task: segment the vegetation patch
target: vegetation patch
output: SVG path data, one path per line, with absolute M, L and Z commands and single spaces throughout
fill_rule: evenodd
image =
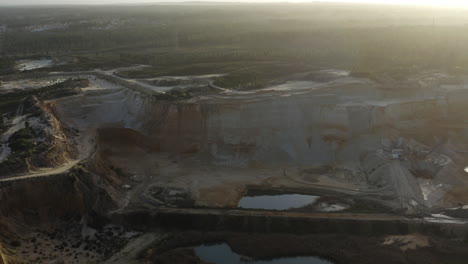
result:
M 12 58 L 4 57 L 0 57 L 0 75 L 4 75 L 11 74 L 15 72 L 14 65 L 15 67 L 15 60 Z M 1 86 L 1 82 L 0 80 L 0 84 Z
M 31 155 L 39 153 L 46 148 L 45 144 L 41 142 L 39 143 L 35 141 L 37 135 L 35 131 L 26 123 L 26 127 L 20 130 L 15 133 L 10 137 L 8 145 L 11 150 L 11 152 L 7 159 L 0 163 L 0 175 L 4 175 L 22 171 L 27 167 L 27 160 Z
M 184 89 L 172 89 L 164 93 L 154 95 L 155 98 L 159 100 L 174 101 L 179 100 L 183 100 L 192 98 L 193 96 L 188 90 Z
M 34 90 L 22 90 L 9 93 L 2 95 L 2 99 L 0 102 L 0 113 L 8 119 L 13 118 L 17 110 L 21 105 L 23 110 L 21 114 L 42 118 L 40 109 L 35 105 L 36 101 L 33 98 L 33 96 L 41 100 L 50 100 L 62 97 L 78 94 L 80 89 L 89 85 L 88 79 L 68 79 L 63 82 L 55 84 Z M 21 172 L 28 168 L 28 159 L 45 152 L 49 146 L 42 131 L 32 128 L 26 120 L 24 127 L 12 135 L 8 141 L 8 147 L 12 150 L 7 159 L 0 163 L 0 175 L 4 175 Z M 3 133 L 8 128 L 2 117 L 0 128 Z
M 67 96 L 75 95 L 80 92 L 80 88 L 86 88 L 89 84 L 89 80 L 85 79 L 71 79 L 71 78 L 62 82 L 54 84 L 44 87 L 32 90 L 24 90 L 16 91 L 1 95 L 2 99 L 0 102 L 0 114 L 4 114 L 10 112 L 14 112 L 22 102 L 25 102 L 28 97 L 35 96 L 42 100 L 49 100 L 56 99 Z
M 247 90 L 263 88 L 273 85 L 280 84 L 291 78 L 299 73 L 304 73 L 312 70 L 314 68 L 300 64 L 286 63 L 281 64 L 275 63 L 270 64 L 257 65 L 241 69 L 216 79 L 214 84 L 221 87 L 230 89 L 241 90 Z

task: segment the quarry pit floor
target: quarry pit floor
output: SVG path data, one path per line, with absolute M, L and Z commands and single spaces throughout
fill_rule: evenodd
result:
M 458 204 L 468 204 L 468 196 L 463 196 L 468 180 L 463 171 L 468 158 L 458 151 L 466 145 L 459 131 L 463 124 L 447 124 L 452 135 L 445 134 L 445 143 L 429 140 L 424 130 L 431 126 L 433 113 L 418 115 L 429 107 L 438 107 L 438 102 L 466 90 L 464 85 L 441 85 L 437 88 L 421 93 L 426 87 L 397 91 L 382 89 L 383 85 L 367 79 L 350 77 L 348 73 L 339 71 L 335 79 L 324 83 L 290 81 L 280 85 L 253 91 L 229 91 L 224 89 L 221 93 L 207 94 L 165 107 L 176 107 L 179 114 L 192 115 L 181 112 L 181 107 L 217 107 L 226 112 L 198 122 L 217 122 L 218 126 L 225 122 L 219 119 L 226 117 L 230 138 L 239 134 L 242 138 L 223 144 L 231 144 L 227 158 L 214 157 L 205 150 L 213 147 L 213 140 L 232 140 L 219 137 L 208 142 L 196 142 L 181 151 L 174 137 L 168 134 L 176 131 L 164 131 L 167 120 L 167 112 L 158 112 L 158 103 L 148 99 L 148 94 L 167 91 L 142 80 L 120 78 L 116 74 L 119 70 L 140 69 L 142 66 L 104 71 L 68 73 L 52 73 L 47 82 L 69 76 L 89 78 L 91 85 L 82 94 L 53 101 L 64 124 L 81 132 L 75 140 L 80 150 L 80 157 L 58 168 L 51 168 L 29 174 L 0 179 L 8 180 L 62 173 L 88 157 L 95 147 L 103 158 L 127 177 L 125 188 L 129 201 L 158 199 L 150 194 L 151 187 L 157 186 L 170 192 L 183 190 L 195 206 L 235 208 L 242 197 L 252 189 L 269 189 L 312 194 L 318 190 L 381 201 L 383 207 L 395 210 L 407 208 L 411 212 L 428 211 L 432 208 L 454 207 Z M 267 124 L 267 129 L 253 127 L 257 121 L 249 121 L 247 128 L 240 123 L 228 123 L 231 118 L 247 118 L 251 110 L 270 115 L 277 114 L 263 109 L 270 104 L 274 109 L 287 112 L 288 116 L 295 115 L 308 116 L 291 108 L 291 104 L 318 104 L 320 114 L 311 114 L 310 119 L 321 119 L 316 123 L 298 125 L 291 120 L 291 127 Z M 302 151 L 287 158 L 289 162 L 283 162 L 282 157 L 270 157 L 254 158 L 241 152 L 253 152 L 262 147 L 245 141 L 256 141 L 263 137 L 267 146 L 283 149 L 281 155 Z M 430 150 L 432 156 L 418 160 L 408 156 L 395 160 L 382 156 L 382 150 L 403 147 Z M 357 118 L 360 125 L 367 114 L 379 122 L 383 119 L 399 123 L 390 127 L 376 126 L 367 131 L 354 131 L 362 128 L 346 127 L 350 121 L 342 118 Z M 311 150 L 304 154 L 302 148 L 298 150 L 294 137 L 302 137 L 303 133 L 295 129 L 314 130 L 316 125 L 320 132 L 306 132 L 305 142 Z M 191 133 L 199 133 L 197 125 L 188 120 L 188 125 L 178 127 L 182 142 Z M 412 173 L 416 171 L 429 170 L 432 178 L 418 178 Z M 395 108 L 410 105 L 410 113 L 389 113 Z M 439 157 L 448 157 L 445 165 L 430 164 Z M 157 118 L 150 121 L 144 120 L 145 111 Z M 284 139 L 281 143 L 272 141 L 271 134 Z M 433 127 L 434 138 L 439 136 L 440 127 Z M 204 133 L 224 133 L 223 129 L 215 131 L 200 131 Z M 219 75 L 206 75 L 207 81 Z M 157 122 L 163 122 L 154 132 L 151 127 L 158 126 Z M 362 109 L 377 109 L 366 114 Z M 374 116 L 383 111 L 383 117 Z M 293 159 L 302 159 L 296 165 Z M 162 206 L 175 206 L 162 202 Z M 15 87 L 14 82 L 5 87 Z M 235 162 L 225 162 L 232 157 Z M 267 150 L 257 155 L 266 155 Z M 368 163 L 380 163 L 375 166 Z

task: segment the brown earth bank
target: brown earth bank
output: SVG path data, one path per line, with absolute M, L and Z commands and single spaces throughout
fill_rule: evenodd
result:
M 264 260 L 283 257 L 306 256 L 318 256 L 337 264 L 346 263 L 373 264 L 378 262 L 383 264 L 410 263 L 438 264 L 443 263 L 465 263 L 468 256 L 468 245 L 465 241 L 430 238 L 415 234 L 412 238 L 417 239 L 424 237 L 429 243 L 416 246 L 409 250 L 403 246 L 413 242 L 403 239 L 389 245 L 384 245 L 385 237 L 367 237 L 336 234 L 296 235 L 286 234 L 251 234 L 247 233 L 211 232 L 206 233 L 195 231 L 184 232 L 175 233 L 168 239 L 150 248 L 141 254 L 141 262 L 148 263 L 168 264 L 173 263 L 204 263 L 194 253 L 192 247 L 205 244 L 227 243 L 233 251 L 241 255 Z
M 5 264 L 42 263 L 59 260 L 65 263 L 98 263 L 102 258 L 107 257 L 124 244 L 129 238 L 124 229 L 120 227 L 107 225 L 106 213 L 121 206 L 121 192 L 112 185 L 113 179 L 96 174 L 98 162 L 85 162 L 79 164 L 69 171 L 61 174 L 0 182 L 0 237 L 0 254 Z

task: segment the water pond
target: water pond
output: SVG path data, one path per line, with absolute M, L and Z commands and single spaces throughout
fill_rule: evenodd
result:
M 199 258 L 206 262 L 217 264 L 240 264 L 244 263 L 253 264 L 332 264 L 332 262 L 322 259 L 318 257 L 310 256 L 296 257 L 278 258 L 270 260 L 254 260 L 248 257 L 243 256 L 236 253 L 232 251 L 230 247 L 225 243 L 220 244 L 212 245 L 201 245 L 194 248 L 195 252 Z
M 299 208 L 310 204 L 314 204 L 320 197 L 319 196 L 296 194 L 283 194 L 281 195 L 273 195 L 251 196 L 246 196 L 241 199 L 238 206 L 239 208 L 252 209 L 278 210 L 286 210 L 295 208 Z

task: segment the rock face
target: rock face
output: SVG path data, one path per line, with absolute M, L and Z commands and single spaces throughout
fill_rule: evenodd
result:
M 0 225 L 0 253 L 5 264 L 22 263 L 28 263 L 23 258 L 21 244 L 23 237 L 31 232 L 39 230 L 50 232 L 62 224 L 77 225 L 85 219 L 88 224 L 95 224 L 98 219 L 109 211 L 119 207 L 119 193 L 106 181 L 105 177 L 98 177 L 82 167 L 77 167 L 67 173 L 44 177 L 38 177 L 14 181 L 8 181 L 0 182 Z
M 276 91 L 262 90 L 246 92 L 223 92 L 180 101 L 159 100 L 150 94 L 130 89 L 105 89 L 95 90 L 57 101 L 55 105 L 57 115 L 65 124 L 83 131 L 111 128 L 117 139 L 156 152 L 168 155 L 171 161 L 163 162 L 158 155 L 141 154 L 151 171 L 157 172 L 147 177 L 161 175 L 154 183 L 175 187 L 189 188 L 202 205 L 217 205 L 217 199 L 204 195 L 226 183 L 235 180 L 240 190 L 250 184 L 272 184 L 266 177 L 275 177 L 274 186 L 299 184 L 303 187 L 316 184 L 367 195 L 390 197 L 391 204 L 403 212 L 412 213 L 422 208 L 448 205 L 447 200 L 443 198 L 449 188 L 459 183 L 462 176 L 459 163 L 451 162 L 457 155 L 453 153 L 432 153 L 431 149 L 451 141 L 468 142 L 464 124 L 460 122 L 465 108 L 464 99 L 468 99 L 468 92 L 462 89 L 443 90 L 420 95 L 412 89 L 407 96 L 404 90 L 384 91 L 365 83 L 357 85 L 340 85 L 319 89 Z M 306 177 L 300 170 L 320 166 L 329 166 L 338 170 Z M 379 155 L 378 150 L 390 152 L 404 147 L 407 155 L 400 158 L 398 154 Z M 115 140 L 112 135 L 103 134 L 98 140 Z M 439 183 L 448 184 L 446 189 L 436 187 Z M 147 173 L 142 171 L 133 173 L 139 177 Z M 450 205 L 456 204 L 456 199 L 450 199 Z M 339 169 L 351 172 L 340 174 Z M 236 204 L 235 198 L 229 203 L 221 204 Z M 207 171 L 195 171 L 200 167 Z M 260 169 L 266 171 L 259 176 Z M 227 193 L 224 188 L 219 193 Z M 164 164 L 157 168 L 156 163 Z M 435 179 L 428 182 L 423 179 Z
M 426 131 L 431 128 L 437 134 L 441 128 L 433 122 L 439 120 L 456 119 L 465 107 L 461 98 L 468 98 L 468 92 L 454 92 L 437 99 L 408 101 L 392 100 L 373 102 L 363 102 L 361 98 L 353 101 L 352 97 L 317 93 L 296 94 L 284 97 L 274 96 L 248 99 L 234 97 L 222 98 L 210 97 L 180 102 L 161 101 L 129 90 L 115 90 L 102 92 L 94 92 L 59 102 L 57 106 L 59 115 L 65 120 L 84 129 L 100 127 L 112 127 L 131 128 L 151 138 L 161 151 L 167 152 L 196 154 L 200 158 L 214 163 L 236 166 L 247 166 L 253 164 L 263 164 L 268 166 L 284 164 L 299 165 L 331 164 L 335 162 L 357 161 L 358 155 L 369 144 L 380 147 L 380 142 L 371 141 L 372 135 L 382 137 L 395 137 L 404 136 L 405 131 Z

